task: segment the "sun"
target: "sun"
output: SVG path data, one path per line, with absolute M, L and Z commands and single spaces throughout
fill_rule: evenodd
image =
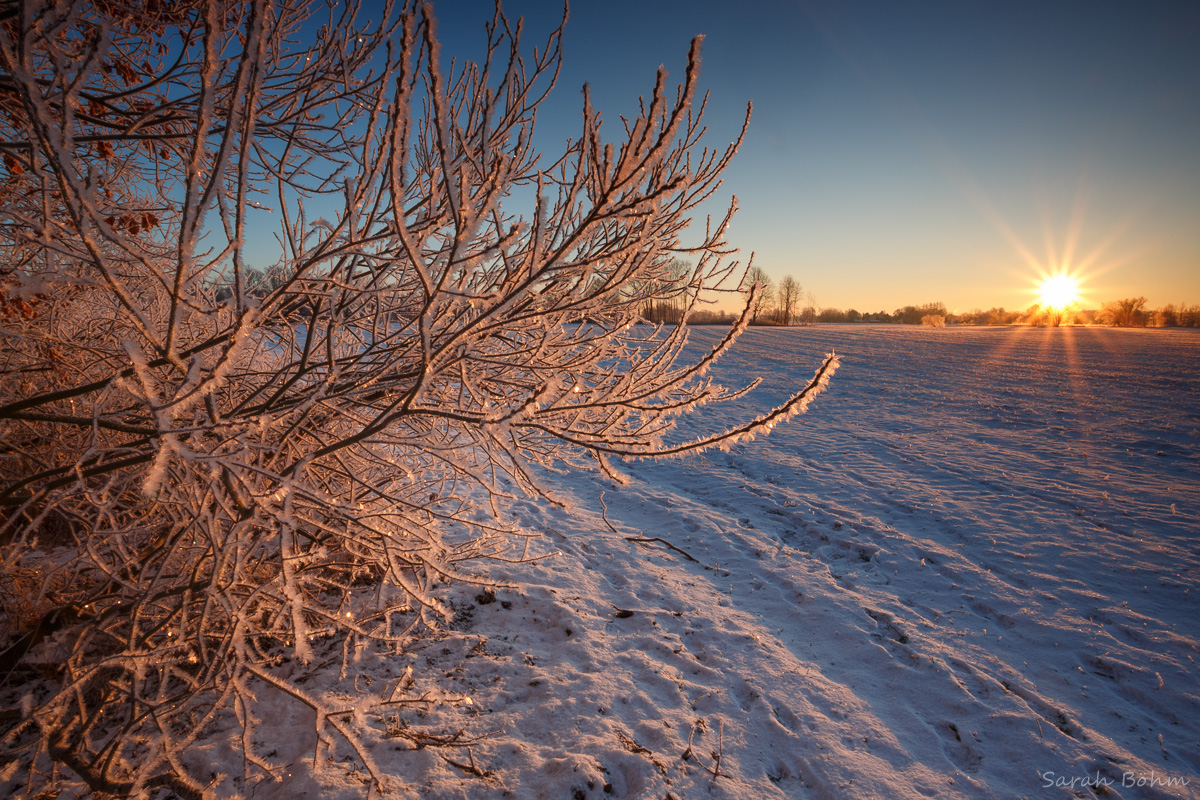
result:
M 1038 288 L 1040 305 L 1047 308 L 1061 310 L 1073 305 L 1079 301 L 1079 283 L 1076 278 L 1065 273 L 1045 277 L 1041 282 Z

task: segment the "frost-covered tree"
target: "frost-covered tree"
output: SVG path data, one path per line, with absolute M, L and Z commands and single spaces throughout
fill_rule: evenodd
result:
M 634 325 L 647 299 L 633 285 L 696 305 L 701 289 L 738 291 L 742 268 L 724 257 L 729 212 L 684 240 L 691 212 L 714 193 L 736 147 L 704 149 L 696 41 L 677 89 L 661 71 L 638 116 L 606 128 L 584 89 L 579 135 L 553 160 L 533 148 L 536 111 L 558 74 L 562 26 L 527 54 L 515 26 L 496 9 L 479 62 L 450 62 L 441 54 L 431 9 L 413 2 L 368 12 L 356 3 L 253 0 L 9 0 L 0 14 L 0 447 L 0 659 L 10 687 L 28 681 L 19 712 L 0 719 L 0 749 L 9 786 L 33 795 L 63 766 L 100 792 L 136 793 L 163 785 L 179 796 L 200 796 L 210 773 L 189 760 L 188 745 L 216 724 L 241 725 L 242 778 L 280 769 L 255 749 L 256 697 L 274 691 L 313 708 L 321 743 L 354 747 L 368 772 L 375 769 L 351 722 L 366 704 L 310 694 L 278 666 L 337 644 L 347 658 L 372 641 L 400 648 L 447 614 L 436 587 L 460 576 L 471 558 L 520 556 L 499 504 L 514 491 L 542 495 L 537 466 L 606 468 L 610 457 L 655 457 L 736 441 L 802 410 L 837 367 L 833 356 L 781 407 L 732 431 L 687 443 L 664 439 L 683 411 L 734 395 L 704 377 L 758 307 L 753 292 L 738 323 L 711 352 L 685 360 L 686 326 L 663 330 Z M 247 254 L 270 225 L 279 257 L 267 270 L 251 269 Z M 669 269 L 681 255 L 693 261 L 688 272 Z

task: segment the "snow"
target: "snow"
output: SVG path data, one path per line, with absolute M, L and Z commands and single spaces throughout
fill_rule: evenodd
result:
M 307 691 L 352 708 L 376 766 L 391 777 L 389 796 L 407 798 L 651 798 L 1200 797 L 1200 408 L 1200 335 L 1193 331 L 1001 328 L 926 328 L 850 325 L 748 331 L 712 374 L 728 386 L 764 379 L 741 403 L 702 409 L 679 435 L 685 440 L 738 424 L 778 405 L 809 379 L 824 353 L 837 351 L 843 367 L 808 413 L 751 442 L 684 458 L 618 463 L 629 482 L 618 485 L 599 473 L 542 474 L 562 508 L 522 499 L 507 509 L 532 534 L 531 563 L 492 563 L 485 576 L 497 586 L 446 589 L 457 616 L 448 634 L 396 656 L 367 651 L 340 676 L 341 651 L 315 652 L 311 666 L 291 665 Z M 241 791 L 253 798 L 362 797 L 368 785 L 356 754 L 333 736 L 321 752 L 338 766 L 314 765 L 313 714 L 258 687 L 259 736 L 282 781 L 251 780 Z M 223 764 L 234 745 L 216 736 L 189 749 L 189 762 L 212 762 L 217 793 L 234 791 L 242 767 Z M 364 710 L 356 702 L 367 687 L 398 698 L 426 697 Z M 691 347 L 698 356 L 719 339 L 719 329 L 696 329 Z M 415 731 L 453 739 L 455 746 L 414 748 Z

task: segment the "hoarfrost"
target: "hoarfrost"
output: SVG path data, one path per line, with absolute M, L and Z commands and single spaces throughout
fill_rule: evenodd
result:
M 774 411 L 737 428 L 681 445 L 664 445 L 682 415 L 709 403 L 739 398 L 704 377 L 749 323 L 749 312 L 700 360 L 686 360 L 687 328 L 641 325 L 645 301 L 670 297 L 692 313 L 710 293 L 737 294 L 747 265 L 730 259 L 725 237 L 734 206 L 694 241 L 682 240 L 691 212 L 714 192 L 741 139 L 718 151 L 702 148 L 702 103 L 694 104 L 700 40 L 693 44 L 680 90 L 671 92 L 661 71 L 643 112 L 609 143 L 586 90 L 581 133 L 552 164 L 533 150 L 535 110 L 560 68 L 561 26 L 526 61 L 498 7 L 483 64 L 465 63 L 443 74 L 430 7 L 407 2 L 374 22 L 360 4 L 204 3 L 131 15 L 118 6 L 32 1 L 0 28 L 0 65 L 21 102 L 0 118 L 8 177 L 0 226 L 0 286 L 5 337 L 0 360 L 0 438 L 6 443 L 0 485 L 0 570 L 5 580 L 31 575 L 24 628 L 11 632 L 35 655 L 45 630 L 68 630 L 70 646 L 28 712 L 4 731 L 0 757 L 17 760 L 26 795 L 55 789 L 46 760 L 67 764 L 93 791 L 120 794 L 167 790 L 191 798 L 206 792 L 211 771 L 190 763 L 185 746 L 232 716 L 240 727 L 241 766 L 226 783 L 238 791 L 278 769 L 255 745 L 256 705 L 275 691 L 315 713 L 320 759 L 345 745 L 377 786 L 385 782 L 352 723 L 381 693 L 367 690 L 352 703 L 308 692 L 288 676 L 287 662 L 349 664 L 371 643 L 402 651 L 455 616 L 443 596 L 447 582 L 474 579 L 466 565 L 483 558 L 522 560 L 527 539 L 496 501 L 521 492 L 555 502 L 532 467 L 598 469 L 620 481 L 618 458 L 673 455 L 752 438 L 804 409 L 837 368 L 829 355 L 810 384 Z M 248 209 L 270 205 L 282 256 L 264 272 L 247 266 Z M 511 212 L 515 186 L 534 190 L 531 220 Z M 326 31 L 312 44 L 303 31 L 320 16 Z M 671 267 L 681 254 L 697 260 L 689 270 Z

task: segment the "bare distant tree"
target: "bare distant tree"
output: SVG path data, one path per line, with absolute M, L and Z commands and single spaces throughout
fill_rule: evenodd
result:
M 1152 313 L 1150 324 L 1160 327 L 1195 327 L 1200 325 L 1200 306 L 1189 306 L 1185 304 L 1168 304 Z
M 535 464 L 605 468 L 611 456 L 654 456 L 710 446 L 764 431 L 805 407 L 837 367 L 827 358 L 810 384 L 775 410 L 736 429 L 677 446 L 661 444 L 683 409 L 730 396 L 703 374 L 727 350 L 765 297 L 755 290 L 736 326 L 707 355 L 683 362 L 684 325 L 646 337 L 634 325 L 647 298 L 627 290 L 636 281 L 694 304 L 701 288 L 730 289 L 742 268 L 721 258 L 731 210 L 696 243 L 680 240 L 692 210 L 714 191 L 738 144 L 714 151 L 700 148 L 703 104 L 695 99 L 699 39 L 675 91 L 661 71 L 650 96 L 609 142 L 585 88 L 580 133 L 554 161 L 532 149 L 536 109 L 559 71 L 561 26 L 528 57 L 499 7 L 486 30 L 486 57 L 445 71 L 430 7 L 413 2 L 368 13 L 359 4 L 197 0 L 182 2 L 20 0 L 0 8 L 0 149 L 6 174 L 0 194 L 0 646 L 5 674 L 38 679 L 21 710 L 0 718 L 0 764 L 26 795 L 55 791 L 51 777 L 64 765 L 97 793 L 202 795 L 211 771 L 183 756 L 215 720 L 237 719 L 243 763 L 221 792 L 282 769 L 256 748 L 256 697 L 275 691 L 313 711 L 322 754 L 339 738 L 353 748 L 375 782 L 383 780 L 351 724 L 371 696 L 318 695 L 291 681 L 279 663 L 312 661 L 317 646 L 352 654 L 371 641 L 399 648 L 449 614 L 437 590 L 473 558 L 505 555 L 513 529 L 494 509 L 510 490 L 543 495 Z M 256 278 L 245 251 L 271 222 L 280 260 Z M 690 272 L 671 273 L 679 253 L 696 259 Z M 512 210 L 525 191 L 534 199 L 526 217 Z
M 800 300 L 801 288 L 799 284 L 791 275 L 787 275 L 780 283 L 778 293 L 779 323 L 783 325 L 791 325 L 795 316 L 796 306 Z
M 695 300 L 695 292 L 690 285 L 691 263 L 681 259 L 675 259 L 667 266 L 665 279 L 658 281 L 653 285 L 644 285 L 640 288 L 648 295 L 642 316 L 649 322 L 678 324 L 682 321 Z
M 1145 310 L 1147 298 L 1138 296 L 1105 303 L 1102 307 L 1100 317 L 1111 325 L 1125 327 L 1141 327 L 1147 324 L 1148 316 Z
M 1026 313 L 1023 320 L 1027 324 L 1039 327 L 1058 327 L 1063 325 L 1074 324 L 1079 314 L 1079 307 L 1075 304 L 1069 304 L 1065 306 L 1058 307 L 1050 305 L 1043 306 L 1035 303 Z
M 810 291 L 804 293 L 804 306 L 800 312 L 800 317 L 805 324 L 813 324 L 816 320 L 818 311 L 815 295 Z
M 775 300 L 775 288 L 769 275 L 762 269 L 758 267 L 751 267 L 746 273 L 743 283 L 744 287 L 751 292 L 752 299 L 750 303 L 752 321 L 757 321 L 760 317 L 764 316 Z M 758 287 L 757 294 L 753 293 L 754 287 Z
M 1173 304 L 1168 304 L 1151 313 L 1149 324 L 1155 327 L 1177 327 L 1180 323 L 1180 310 Z

